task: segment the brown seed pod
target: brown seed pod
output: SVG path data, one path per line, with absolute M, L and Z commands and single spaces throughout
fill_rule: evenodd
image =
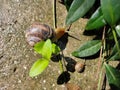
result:
M 76 62 L 75 69 L 78 73 L 82 73 L 83 72 L 85 68 L 85 64 L 78 62 L 77 64 Z
M 41 41 L 42 40 L 51 39 L 55 37 L 55 32 L 52 28 L 45 24 L 43 24 L 36 22 L 38 23 L 33 23 L 27 30 L 25 34 L 26 39 L 28 43 L 30 46 L 34 46 L 36 43 Z

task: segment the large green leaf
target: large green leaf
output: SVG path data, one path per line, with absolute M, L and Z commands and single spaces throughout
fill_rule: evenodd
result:
M 95 54 L 100 50 L 101 46 L 101 40 L 91 40 L 93 41 L 89 41 L 83 45 L 77 50 L 72 53 L 73 56 L 80 57 L 85 57 L 90 56 Z
M 107 58 L 107 61 L 113 61 L 120 60 L 120 55 L 117 48 L 117 45 L 115 44 L 112 50 L 112 51 L 111 55 Z M 117 42 L 119 42 L 118 44 L 120 47 L 120 40 Z
M 68 25 L 72 23 L 80 18 L 85 15 L 88 10 L 92 7 L 95 1 L 96 0 L 74 0 L 71 5 L 67 16 L 66 19 L 66 25 Z
M 86 31 L 87 30 L 97 29 L 105 25 L 106 23 L 103 17 L 103 16 L 100 6 L 91 17 L 87 23 L 86 27 Z
M 29 74 L 29 76 L 33 77 L 39 75 L 37 74 L 41 74 L 47 67 L 49 63 L 49 61 L 43 58 L 41 59 L 36 61 L 31 68 Z
M 120 6 L 120 0 L 101 0 L 101 6 L 103 14 L 103 15 L 105 19 L 111 26 L 115 25 L 120 18 L 120 10 L 119 12 Z
M 105 69 L 106 69 L 106 76 L 107 76 L 108 83 L 109 82 L 110 86 L 115 89 L 114 90 L 120 90 L 120 71 L 113 67 L 105 63 L 103 64 L 105 65 Z M 113 89 L 112 90 L 113 90 Z
M 43 55 L 41 56 L 47 59 L 50 60 L 52 52 L 52 44 L 49 38 L 48 40 L 44 41 L 42 41 L 38 43 L 34 46 L 34 50 L 40 54 Z

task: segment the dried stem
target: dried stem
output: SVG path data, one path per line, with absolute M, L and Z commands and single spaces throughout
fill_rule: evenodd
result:
M 96 76 L 96 80 L 99 80 L 98 83 L 98 90 L 101 90 L 99 88 L 100 88 L 102 76 L 102 68 L 101 68 L 104 58 L 105 57 L 101 54 L 105 51 L 103 51 L 105 48 L 105 28 L 104 26 L 102 37 L 102 43 L 100 51 L 100 55 L 98 63 L 97 73 Z M 100 71 L 101 69 L 101 73 Z M 99 76 L 99 79 L 98 78 Z
M 56 7 L 56 0 L 53 0 L 53 22 L 54 28 L 57 28 L 57 20 Z

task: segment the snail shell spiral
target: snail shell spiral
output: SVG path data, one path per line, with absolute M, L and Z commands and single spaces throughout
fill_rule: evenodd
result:
M 27 41 L 30 46 L 34 46 L 37 42 L 39 42 L 43 40 L 49 39 L 53 39 L 55 36 L 55 32 L 52 28 L 45 24 L 43 24 L 36 22 L 38 23 L 33 23 L 26 31 L 25 36 Z

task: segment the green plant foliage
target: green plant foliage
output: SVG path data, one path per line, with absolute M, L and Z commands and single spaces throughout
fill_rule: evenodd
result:
M 29 76 L 33 77 L 39 75 L 37 74 L 41 74 L 47 67 L 50 61 L 52 54 L 58 54 L 60 51 L 59 45 L 58 47 L 56 44 L 52 43 L 50 39 L 49 39 L 45 41 L 42 41 L 38 43 L 34 46 L 34 50 L 38 53 L 42 55 L 42 58 L 36 61 L 31 68 L 29 74 Z
M 111 55 L 108 57 L 107 61 L 113 61 L 120 60 L 120 55 L 117 48 L 117 45 L 113 45 L 115 46 L 113 47 Z M 118 41 L 119 43 L 119 47 L 120 45 L 120 40 Z
M 57 45 L 53 43 L 52 46 L 52 53 L 55 54 L 59 54 L 60 50 L 60 49 Z
M 38 60 L 33 64 L 33 65 L 30 70 L 29 75 L 30 76 L 32 77 L 37 76 L 37 75 L 42 73 L 47 67 L 49 63 L 49 60 L 47 60 L 43 58 L 42 58 Z
M 110 85 L 111 86 L 115 88 L 118 88 L 114 90 L 120 90 L 120 71 L 113 67 L 105 63 L 104 64 L 105 66 L 107 79 Z
M 113 54 L 105 61 L 115 61 L 120 60 L 120 57 L 118 52 L 117 52 Z
M 107 21 L 109 25 L 114 26 L 120 18 L 120 14 L 119 10 L 120 6 L 120 0 L 101 0 L 101 6 L 103 14 L 104 17 L 106 21 Z
M 112 30 L 113 29 L 109 28 L 106 34 L 106 39 L 109 40 L 114 40 L 114 36 L 113 35 Z
M 72 53 L 73 56 L 80 57 L 85 57 L 90 56 L 95 54 L 100 50 L 101 46 L 101 40 L 92 40 L 90 41 L 89 41 L 84 44 L 78 49 Z
M 100 6 L 91 17 L 87 23 L 86 27 L 86 31 L 87 30 L 97 29 L 104 26 L 105 24 L 106 26 L 106 23 L 103 17 L 103 16 Z
M 66 25 L 68 25 L 72 24 L 72 23 L 80 18 L 85 15 L 87 11 L 91 8 L 95 1 L 96 0 L 74 0 L 71 5 L 67 16 L 66 19 Z
M 49 39 L 45 41 L 42 41 L 38 43 L 34 46 L 34 50 L 43 56 L 41 57 L 45 57 L 44 58 L 49 60 L 51 56 L 52 52 L 52 44 L 50 39 Z
M 120 38 L 120 25 L 117 25 L 115 28 L 117 34 Z
M 64 1 L 67 11 L 69 11 L 69 9 L 73 1 L 74 0 L 64 0 Z
M 37 53 L 42 54 L 42 49 L 44 45 L 45 42 L 43 41 L 41 41 L 35 44 L 34 49 Z
M 116 54 L 110 56 L 110 58 L 106 61 L 120 61 L 120 57 L 119 52 L 114 53 Z

